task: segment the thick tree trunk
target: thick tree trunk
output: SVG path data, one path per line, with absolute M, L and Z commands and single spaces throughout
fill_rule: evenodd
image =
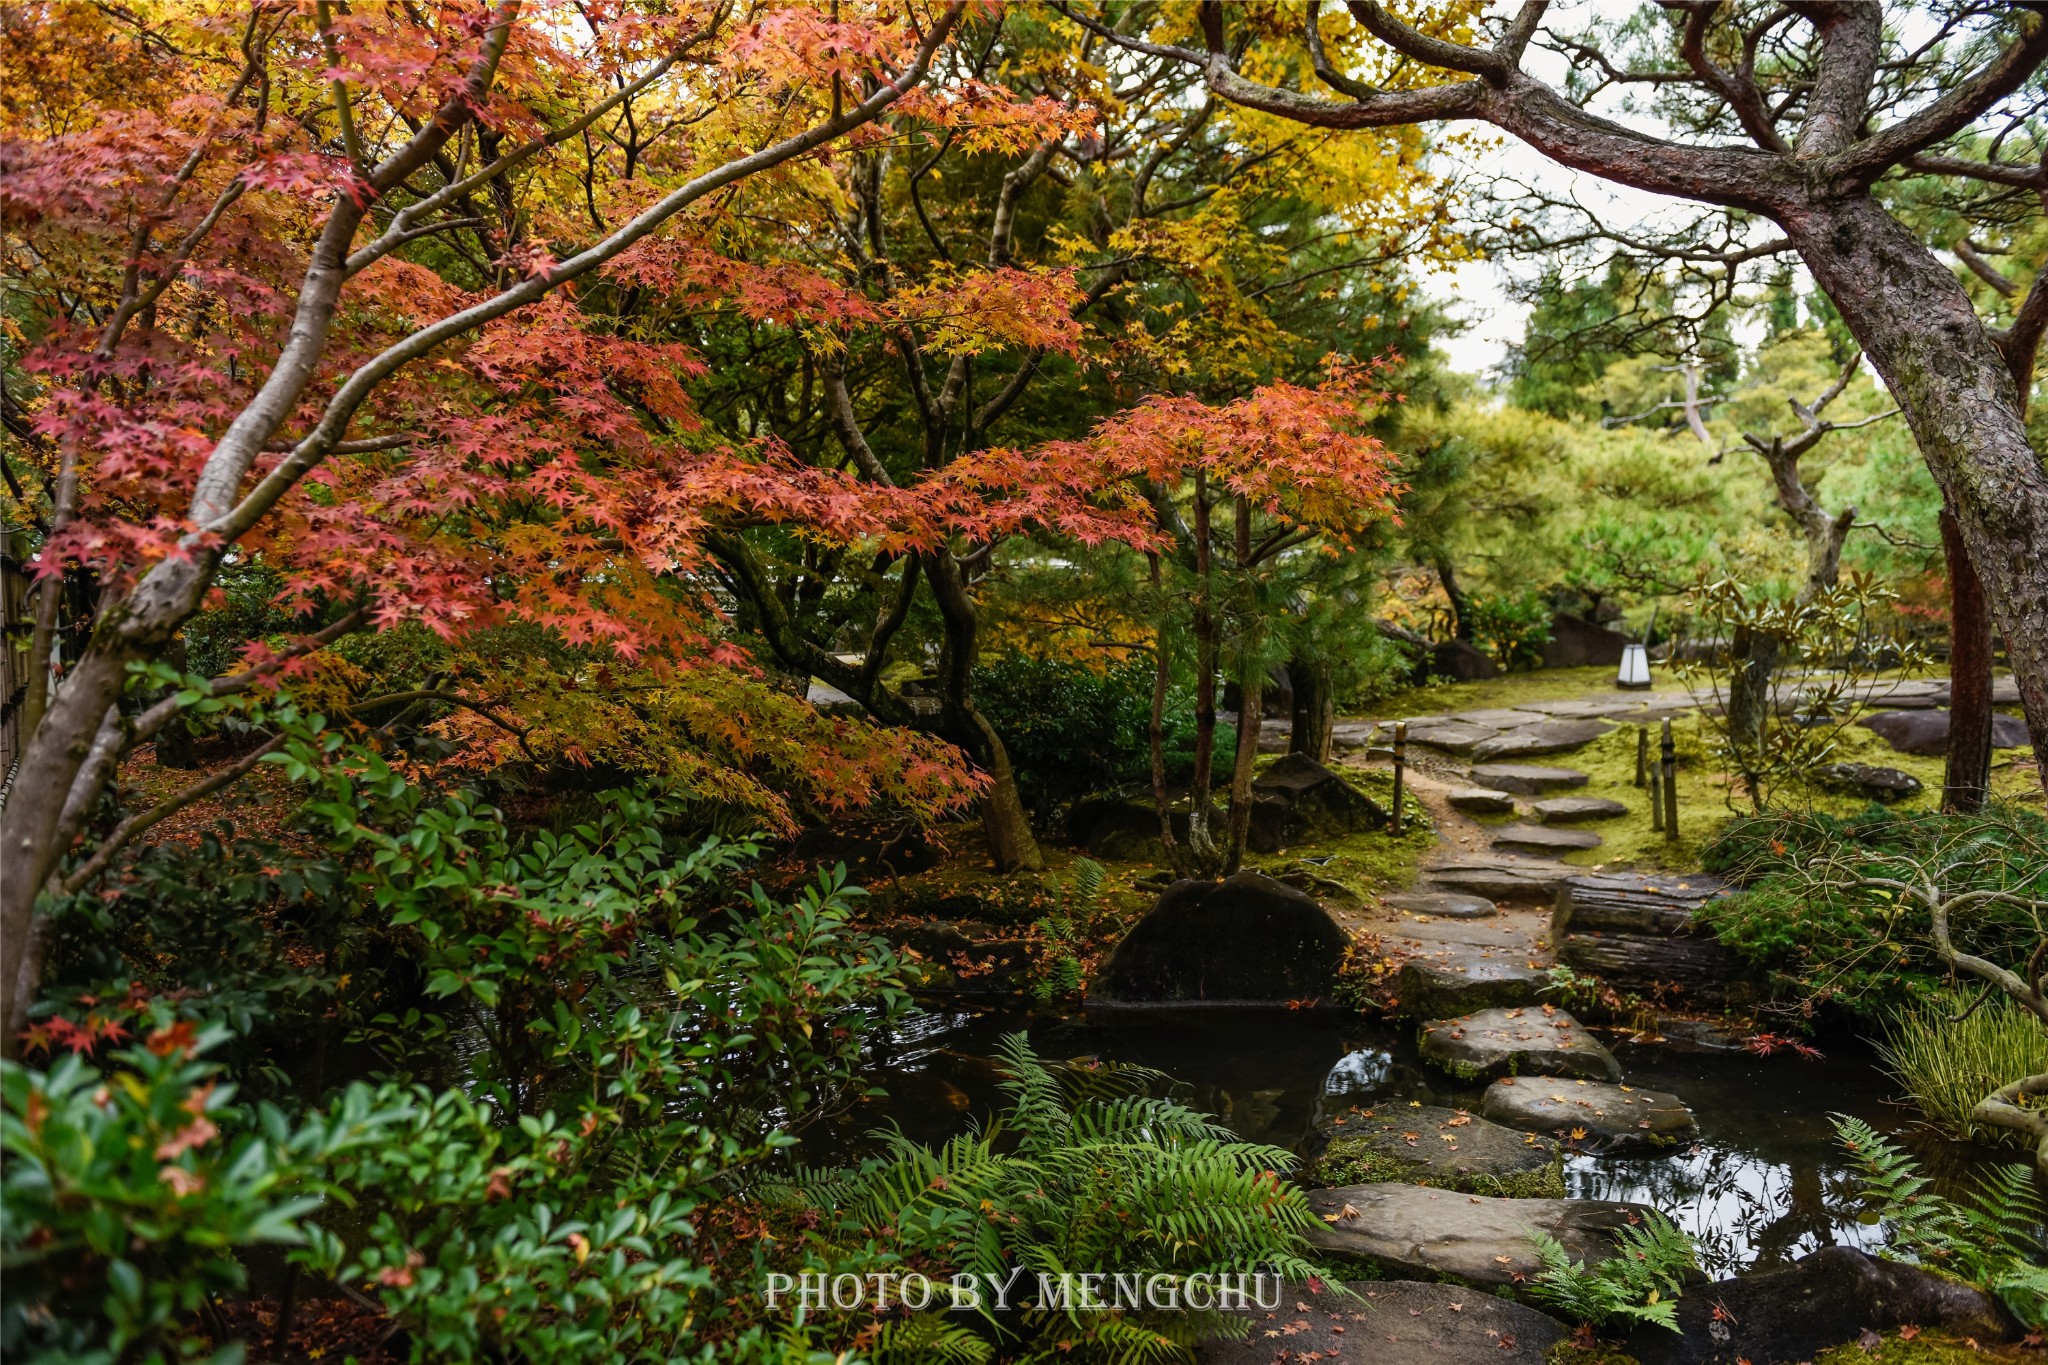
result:
M 1833 301 L 1899 404 L 1957 523 L 1961 542 L 1979 575 L 1994 623 L 2005 641 L 2044 781 L 2048 781 L 2048 475 L 2028 440 L 2014 378 L 1955 277 L 1931 252 L 1866 194 L 1804 205 L 1782 212 L 1781 221 L 1817 282 Z
M 927 575 L 932 585 L 944 628 L 939 677 L 942 725 L 948 737 L 974 757 L 991 779 L 982 801 L 983 831 L 996 866 L 1002 871 L 1043 869 L 1044 864 L 1003 741 L 972 701 L 972 670 L 978 658 L 978 611 L 961 565 L 951 553 L 941 549 L 927 557 Z
M 1982 585 L 1966 550 L 1956 518 L 1945 506 L 1940 515 L 1942 545 L 1950 582 L 1950 727 L 1942 803 L 1944 811 L 1971 814 L 1981 809 L 1988 794 L 1993 732 L 1992 672 L 1994 639 Z
M 1470 643 L 1475 639 L 1474 626 L 1469 608 L 1469 602 L 1456 578 L 1454 567 L 1447 555 L 1439 553 L 1434 556 L 1433 564 L 1445 593 L 1452 613 L 1454 638 Z
M 1234 873 L 1241 867 L 1247 844 L 1252 804 L 1252 783 L 1260 733 L 1260 718 L 1265 680 L 1262 668 L 1253 667 L 1245 670 L 1239 684 L 1242 701 L 1240 709 L 1230 791 L 1228 838 L 1223 870 L 1226 875 Z
M 1298 657 L 1289 663 L 1288 672 L 1294 684 L 1290 731 L 1290 752 L 1301 753 L 1320 763 L 1327 763 L 1331 753 L 1334 718 L 1334 692 L 1329 665 Z

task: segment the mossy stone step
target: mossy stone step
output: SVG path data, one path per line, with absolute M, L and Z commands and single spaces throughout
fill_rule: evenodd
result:
M 1462 1017 L 1432 1021 L 1422 1026 L 1418 1049 L 1425 1060 L 1468 1081 L 1526 1074 L 1577 1076 L 1620 1083 L 1624 1076 L 1616 1058 L 1568 1012 L 1551 1006 L 1485 1010 Z
M 1483 896 L 1450 892 L 1421 891 L 1385 895 L 1380 902 L 1387 907 L 1413 914 L 1446 919 L 1476 919 L 1494 916 L 1499 911 L 1494 901 Z
M 1445 799 L 1455 809 L 1473 814 L 1508 814 L 1515 810 L 1514 796 L 1508 792 L 1486 788 L 1475 787 L 1452 790 Z
M 1585 786 L 1590 779 L 1586 773 L 1566 768 L 1530 764 L 1481 762 L 1473 767 L 1471 777 L 1476 784 L 1493 789 L 1524 795 L 1537 795 L 1553 789 Z
M 1526 1076 L 1501 1078 L 1486 1091 L 1481 1109 L 1486 1118 L 1500 1125 L 1560 1136 L 1572 1151 L 1602 1155 L 1632 1155 L 1665 1152 L 1698 1134 L 1697 1120 L 1681 1099 L 1669 1093 L 1585 1080 Z
M 1342 1186 L 1397 1181 L 1472 1194 L 1502 1197 L 1563 1197 L 1562 1147 L 1554 1139 L 1500 1125 L 1470 1112 L 1395 1100 L 1353 1108 L 1320 1121 L 1309 1144 L 1313 1159 L 1307 1175 L 1313 1184 Z
M 1515 824 L 1503 827 L 1493 832 L 1492 845 L 1498 848 L 1553 853 L 1584 850 L 1599 847 L 1603 842 L 1601 836 L 1590 831 L 1543 826 Z
M 1629 814 L 1629 807 L 1623 803 L 1609 798 L 1579 796 L 1544 799 L 1533 804 L 1532 812 L 1543 825 L 1553 825 L 1617 818 Z

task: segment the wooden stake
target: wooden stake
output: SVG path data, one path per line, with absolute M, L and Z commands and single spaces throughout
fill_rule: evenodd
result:
M 1662 804 L 1665 808 L 1664 833 L 1667 841 L 1675 841 L 1679 836 L 1675 751 L 1671 722 L 1668 718 L 1663 721 L 1661 739 Z
M 1394 728 L 1393 761 L 1394 778 L 1392 820 L 1392 834 L 1398 838 L 1403 832 L 1404 783 L 1407 722 L 1397 722 Z
M 1647 785 L 1647 760 L 1649 733 L 1649 727 L 1646 724 L 1639 726 L 1634 785 L 1640 789 Z

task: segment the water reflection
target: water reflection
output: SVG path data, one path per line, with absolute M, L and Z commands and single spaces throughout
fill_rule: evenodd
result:
M 891 1124 L 924 1141 L 938 1141 L 997 1112 L 1002 1101 L 992 1057 L 1002 1035 L 1025 1028 L 1042 1056 L 1061 1058 L 1088 1056 L 1147 1065 L 1171 1077 L 1178 1097 L 1218 1118 L 1245 1139 L 1295 1148 L 1322 1114 L 1388 1098 L 1477 1108 L 1482 1093 L 1421 1064 L 1410 1032 L 1330 1015 L 1255 1011 L 1116 1011 L 1069 1018 L 1031 1018 L 1019 1012 L 961 1009 L 914 1014 L 874 1048 L 869 1080 L 880 1092 L 803 1136 L 806 1160 L 837 1161 L 866 1148 L 865 1133 Z M 1892 1086 L 1867 1055 L 1834 1053 L 1825 1061 L 1686 1054 L 1659 1047 L 1617 1048 L 1631 1085 L 1673 1092 L 1693 1106 L 1701 1128 L 1698 1144 L 1667 1157 L 1569 1158 L 1566 1185 L 1573 1196 L 1635 1201 L 1656 1207 L 1699 1241 L 1706 1270 L 1715 1275 L 1796 1259 L 1827 1244 L 1880 1247 L 1885 1229 L 1860 1222 L 1855 1183 L 1827 1119 L 1834 1112 L 1853 1113 L 1914 1146 L 1940 1184 L 1951 1188 L 1995 1154 L 1929 1141 L 1909 1127 L 1912 1113 L 1889 1103 Z

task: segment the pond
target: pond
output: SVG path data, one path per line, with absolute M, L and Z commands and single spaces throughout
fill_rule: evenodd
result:
M 1483 1088 L 1458 1081 L 1420 1063 L 1411 1030 L 1327 1013 L 1250 1010 L 1120 1009 L 1055 1018 L 1006 1009 L 931 1008 L 914 1014 L 884 1037 L 871 1059 L 870 1083 L 882 1091 L 805 1134 L 803 1155 L 812 1162 L 842 1161 L 865 1147 L 866 1132 L 893 1124 L 920 1141 L 939 1141 L 998 1112 L 1002 1101 L 993 1055 L 1002 1036 L 1024 1028 L 1041 1055 L 1056 1058 L 1087 1056 L 1150 1066 L 1172 1077 L 1183 1100 L 1214 1115 L 1243 1138 L 1293 1148 L 1307 1135 L 1320 1113 L 1362 1102 L 1394 1100 L 1477 1108 Z M 1700 1125 L 1698 1141 L 1668 1157 L 1568 1157 L 1565 1177 L 1572 1196 L 1636 1201 L 1658 1208 L 1699 1242 L 1703 1267 L 1716 1276 L 1793 1260 L 1831 1243 L 1876 1249 L 1885 1228 L 1861 1221 L 1856 1182 L 1827 1120 L 1832 1111 L 1855 1114 L 1910 1146 L 1944 1187 L 1991 1163 L 2017 1156 L 1940 1140 L 1915 1125 L 1915 1112 L 1891 1101 L 1898 1088 L 1865 1050 L 1831 1047 L 1825 1060 L 1684 1052 L 1666 1046 L 1623 1043 L 1614 1048 L 1631 1085 L 1672 1092 L 1691 1104 Z

